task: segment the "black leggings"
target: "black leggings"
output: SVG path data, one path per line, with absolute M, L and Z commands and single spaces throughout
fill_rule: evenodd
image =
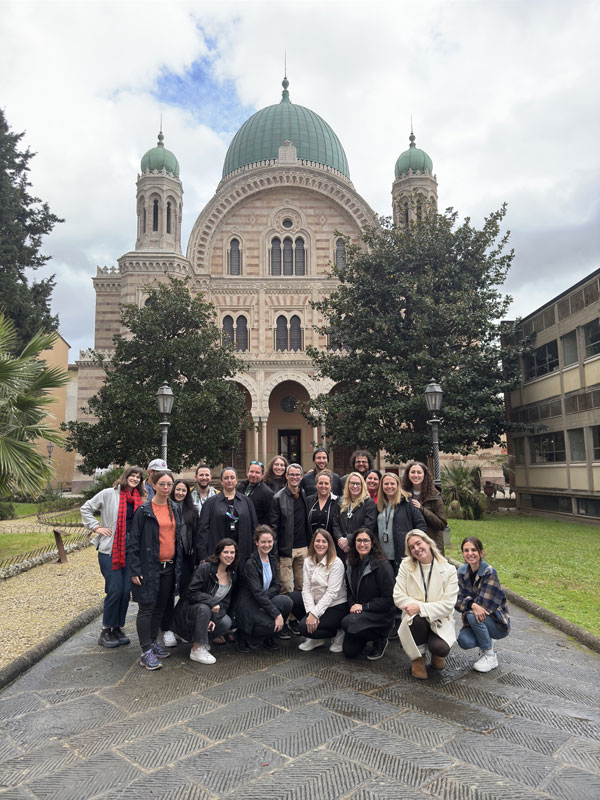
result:
M 136 624 L 139 641 L 143 652 L 149 650 L 158 637 L 158 633 L 163 613 L 173 594 L 175 581 L 175 572 L 173 564 L 168 564 L 160 569 L 160 581 L 158 593 L 153 604 L 139 604 Z
M 349 608 L 346 602 L 329 607 L 320 617 L 318 626 L 314 633 L 308 634 L 306 626 L 307 613 L 302 598 L 302 592 L 291 592 L 288 596 L 292 599 L 293 603 L 292 613 L 298 621 L 300 633 L 301 635 L 310 638 L 319 639 L 334 638 L 341 626 L 341 620 L 349 613 Z
M 414 642 L 418 646 L 425 645 L 432 655 L 440 657 L 444 657 L 449 654 L 450 646 L 442 638 L 432 631 L 428 621 L 419 615 L 416 615 L 413 619 L 410 628 Z

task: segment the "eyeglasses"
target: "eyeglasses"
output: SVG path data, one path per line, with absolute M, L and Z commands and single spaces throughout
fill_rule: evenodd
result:
M 358 544 L 364 544 L 371 543 L 371 539 L 367 538 L 361 539 L 363 538 L 359 539 L 355 539 L 355 542 Z

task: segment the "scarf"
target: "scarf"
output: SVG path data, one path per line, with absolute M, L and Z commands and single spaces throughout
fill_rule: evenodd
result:
M 126 533 L 127 511 L 127 504 L 132 503 L 134 507 L 134 513 L 142 503 L 142 499 L 137 488 L 132 491 L 121 489 L 120 493 L 117 520 L 112 550 L 112 569 L 117 570 L 125 567 L 126 561 Z

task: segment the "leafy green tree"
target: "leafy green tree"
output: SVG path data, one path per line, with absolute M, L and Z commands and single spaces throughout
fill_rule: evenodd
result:
M 67 446 L 78 451 L 83 458 L 82 470 L 89 474 L 97 467 L 105 467 L 111 464 L 145 464 L 160 454 L 159 414 L 156 403 L 156 391 L 166 380 L 175 395 L 173 411 L 169 419 L 168 464 L 174 470 L 192 466 L 202 459 L 214 464 L 222 462 L 238 444 L 246 413 L 244 396 L 230 379 L 245 369 L 243 363 L 237 359 L 230 345 L 221 345 L 221 333 L 215 323 L 213 307 L 200 294 L 193 298 L 183 280 L 170 279 L 168 283 L 149 289 L 149 296 L 145 306 L 126 305 L 122 308 L 121 321 L 131 334 L 114 338 L 115 351 L 109 362 L 96 353 L 97 363 L 105 369 L 106 377 L 103 386 L 89 402 L 89 411 L 98 422 L 72 422 L 66 427 L 69 432 Z
M 322 394 L 311 403 L 310 422 L 324 421 L 333 444 L 365 447 L 371 450 L 385 449 L 393 460 L 423 459 L 431 449 L 431 434 L 423 390 L 432 378 L 441 383 L 444 391 L 440 442 L 443 452 L 464 454 L 497 444 L 506 427 L 503 393 L 516 384 L 517 347 L 500 346 L 501 325 L 511 299 L 500 292 L 514 254 L 506 250 L 508 235 L 500 234 L 500 225 L 505 213 L 505 206 L 487 217 L 480 231 L 467 220 L 457 226 L 457 214 L 451 208 L 443 214 L 427 213 L 421 222 L 399 228 L 382 219 L 381 226 L 365 232 L 361 245 L 347 246 L 346 264 L 332 268 L 339 282 L 329 296 L 314 304 L 326 321 L 318 330 L 329 337 L 328 350 L 308 349 L 318 377 L 330 378 L 336 385 L 331 394 Z
M 31 184 L 28 180 L 29 163 L 34 154 L 28 149 L 20 151 L 19 146 L 24 134 L 18 134 L 11 131 L 0 108 L 0 311 L 15 322 L 14 352 L 18 353 L 23 347 L 40 329 L 48 331 L 58 329 L 58 317 L 51 314 L 50 299 L 55 283 L 54 276 L 38 281 L 29 282 L 26 270 L 34 270 L 44 265 L 50 258 L 40 252 L 42 237 L 50 232 L 56 223 L 64 221 L 49 211 L 49 206 L 30 194 Z
M 0 314 L 0 497 L 15 493 L 36 496 L 49 480 L 52 474 L 52 469 L 45 455 L 36 451 L 35 442 L 40 438 L 59 444 L 63 443 L 62 438 L 50 424 L 47 415 L 47 406 L 54 401 L 50 390 L 64 385 L 68 380 L 67 374 L 59 368 L 49 368 L 39 357 L 41 352 L 52 347 L 56 334 L 39 332 L 27 343 L 18 356 L 13 355 L 17 333 L 12 321 Z

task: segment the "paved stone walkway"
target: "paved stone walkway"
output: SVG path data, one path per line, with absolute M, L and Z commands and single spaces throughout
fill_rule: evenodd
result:
M 447 669 L 424 682 L 414 680 L 398 642 L 392 642 L 382 660 L 350 662 L 324 648 L 308 653 L 298 652 L 295 638 L 276 654 L 238 654 L 231 645 L 213 649 L 219 661 L 210 668 L 188 661 L 188 646 L 180 645 L 159 672 L 150 673 L 138 667 L 136 644 L 109 651 L 96 646 L 99 624 L 90 625 L 4 690 L 0 697 L 0 800 L 32 798 L 70 800 L 128 798 L 211 800 L 224 797 L 247 800 L 334 800 L 419 800 L 426 797 L 447 800 L 595 800 L 600 797 L 600 657 L 513 606 L 513 633 L 499 644 L 500 668 L 483 676 L 470 670 L 475 655 L 452 648 Z

